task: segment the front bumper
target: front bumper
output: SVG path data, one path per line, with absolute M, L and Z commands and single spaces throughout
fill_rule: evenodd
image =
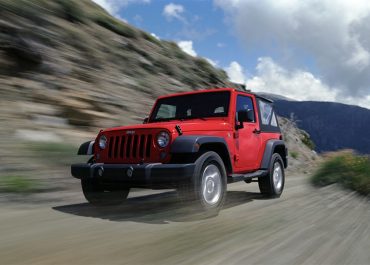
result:
M 195 164 L 163 164 L 159 163 L 147 164 L 105 164 L 101 163 L 93 164 L 84 163 L 82 164 L 73 164 L 71 167 L 71 172 L 72 176 L 79 179 L 88 178 L 95 178 L 104 183 L 114 184 L 114 183 L 127 185 L 131 187 L 145 187 L 149 188 L 164 187 L 176 187 L 181 183 L 188 182 L 193 176 L 195 168 Z

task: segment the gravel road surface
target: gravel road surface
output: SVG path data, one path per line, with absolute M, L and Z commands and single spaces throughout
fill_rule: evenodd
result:
M 16 200 L 11 196 L 1 194 L 0 203 L 0 264 L 206 264 L 370 264 L 370 204 L 368 199 L 332 186 L 317 190 L 307 183 L 307 176 L 288 173 L 285 191 L 280 199 L 266 200 L 261 197 L 256 184 L 236 183 L 228 186 L 227 202 L 218 216 L 210 218 L 205 218 L 196 214 L 189 206 L 184 206 L 179 203 L 174 191 L 133 191 L 126 205 L 113 208 L 95 208 L 86 203 L 78 187 L 78 181 L 74 180 L 75 190 L 57 191 L 24 197 Z

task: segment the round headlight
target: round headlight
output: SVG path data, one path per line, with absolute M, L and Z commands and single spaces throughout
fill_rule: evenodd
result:
M 106 136 L 102 135 L 99 140 L 99 146 L 101 150 L 102 148 L 102 150 L 106 148 L 107 140 Z
M 164 131 L 163 131 L 159 133 L 157 137 L 157 141 L 158 145 L 162 148 L 166 147 L 169 143 L 169 140 L 170 138 L 168 133 Z

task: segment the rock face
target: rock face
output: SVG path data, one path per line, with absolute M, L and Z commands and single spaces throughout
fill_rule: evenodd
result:
M 230 86 L 227 75 L 223 70 L 214 68 L 204 59 L 187 55 L 173 42 L 159 40 L 144 32 L 110 16 L 107 12 L 89 0 L 53 1 L 36 0 L 30 1 L 22 1 L 0 0 L 0 91 L 7 96 L 9 100 L 20 100 L 29 102 L 50 104 L 58 107 L 60 116 L 65 117 L 72 126 L 100 127 L 100 119 L 108 117 L 112 126 L 137 120 L 145 115 L 152 100 L 159 95 L 180 91 L 210 87 Z

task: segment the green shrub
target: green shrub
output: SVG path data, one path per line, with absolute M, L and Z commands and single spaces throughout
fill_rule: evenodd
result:
M 161 45 L 161 41 L 156 38 L 150 34 L 146 32 L 142 31 L 144 32 L 141 32 L 142 35 L 144 39 L 145 39 L 151 42 L 160 46 Z
M 350 151 L 344 151 L 339 153 L 333 154 L 327 157 L 323 163 L 314 175 L 313 175 L 311 180 L 314 185 L 319 186 L 324 186 L 329 185 L 335 183 L 340 183 L 343 187 L 357 191 L 361 194 L 366 195 L 370 195 L 370 158 L 366 156 L 357 155 Z
M 218 69 L 212 66 L 206 59 L 198 57 L 194 59 L 194 62 L 198 70 L 198 74 L 205 80 L 209 83 L 213 84 L 217 84 L 225 82 L 228 78 L 226 72 L 220 69 Z
M 312 150 L 316 149 L 315 148 L 315 145 L 311 138 L 310 137 L 307 133 L 303 133 L 303 135 L 301 139 L 302 143 L 306 145 L 306 146 Z
M 292 152 L 289 152 L 292 158 L 297 159 L 298 157 L 298 152 L 294 151 L 290 151 Z
M 79 3 L 77 1 L 65 0 L 57 0 L 57 3 L 62 7 L 63 11 L 63 17 L 67 20 L 74 23 L 77 22 L 84 22 L 86 18 L 85 19 L 85 14 Z
M 33 152 L 33 157 L 45 163 L 52 164 L 58 166 L 64 166 L 69 165 L 74 162 L 77 153 L 78 147 L 73 146 L 69 144 L 62 143 L 46 142 L 29 142 L 24 144 L 26 148 Z
M 0 176 L 0 191 L 7 192 L 25 193 L 26 192 L 34 192 L 38 190 L 40 186 L 38 182 L 35 180 L 28 177 L 17 175 L 3 175 L 5 176 Z
M 128 38 L 135 38 L 137 37 L 137 33 L 135 29 L 134 29 L 130 26 L 122 22 L 115 18 L 105 14 L 100 14 L 102 15 L 95 16 L 93 19 L 97 24 L 115 33 Z

